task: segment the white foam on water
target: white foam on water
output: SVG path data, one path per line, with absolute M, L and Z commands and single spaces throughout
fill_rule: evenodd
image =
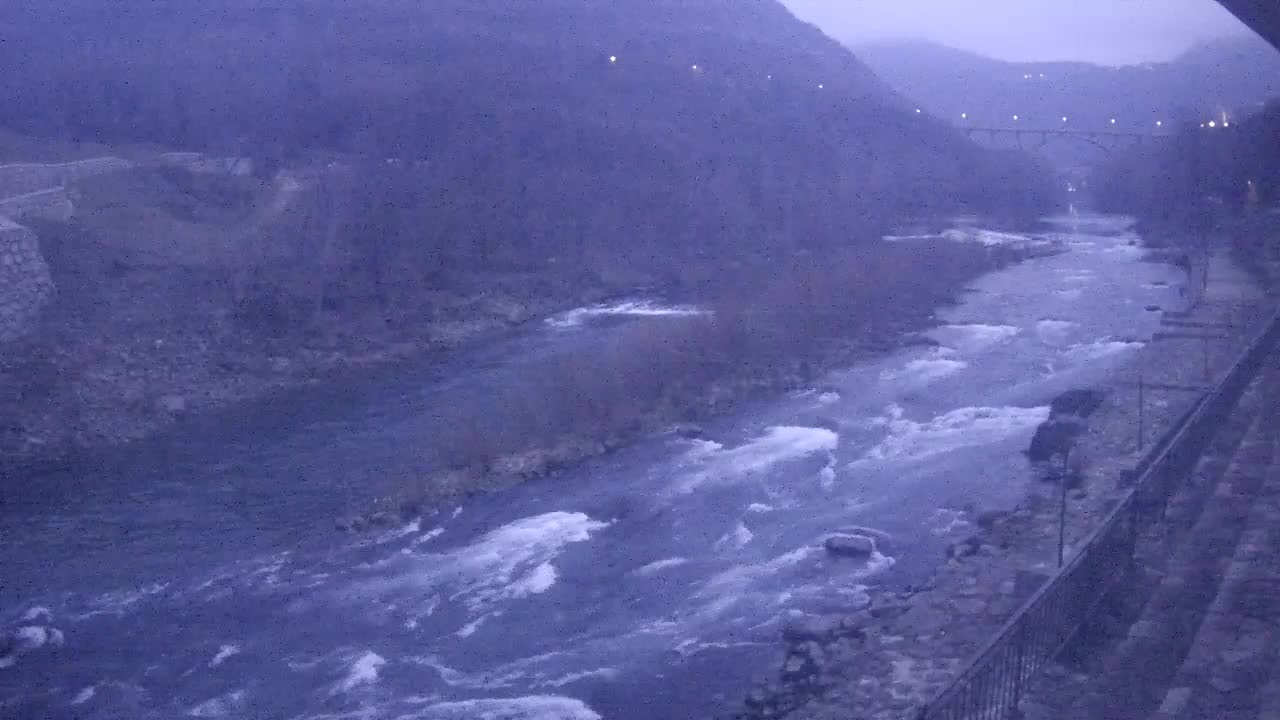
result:
M 247 693 L 243 690 L 238 690 L 205 701 L 196 705 L 188 712 L 188 716 L 204 718 L 237 717 Z
M 1054 291 L 1055 296 L 1065 300 L 1076 300 L 1083 296 L 1083 291 L 1078 288 L 1073 288 Z
M 672 649 L 683 657 L 688 658 L 707 651 L 733 649 L 743 647 L 756 647 L 767 646 L 768 643 L 753 641 L 728 642 L 722 641 L 704 641 L 699 638 L 685 638 Z
M 96 597 L 90 604 L 95 608 L 89 612 L 74 616 L 74 620 L 83 620 L 100 614 L 115 614 L 122 615 L 134 605 L 152 596 L 160 593 L 169 587 L 169 583 L 152 583 L 140 587 L 135 590 L 127 590 L 104 593 Z
M 413 540 L 412 545 L 415 547 L 429 542 L 442 535 L 445 531 L 443 527 L 438 527 L 422 534 Z
M 91 685 L 81 690 L 69 703 L 71 705 L 80 705 L 85 703 L 92 699 L 96 693 L 96 685 Z
M 52 627 L 31 625 L 18 628 L 12 635 L 18 646 L 18 651 L 27 651 L 41 648 L 47 645 L 54 646 L 60 646 L 64 644 L 64 637 L 61 631 Z
M 1077 362 L 1087 362 L 1101 360 L 1121 353 L 1141 349 L 1145 343 L 1139 342 L 1116 341 L 1109 338 L 1089 343 L 1079 343 L 1071 345 L 1064 354 L 1067 359 Z
M 994 443 L 1022 433 L 1028 433 L 1049 417 L 1049 407 L 964 407 L 935 417 L 925 422 L 917 422 L 903 417 L 901 409 L 891 405 L 883 422 L 890 434 L 853 464 L 871 461 L 917 460 L 963 448 Z
M 688 317 L 711 314 L 708 310 L 687 306 L 669 306 L 646 301 L 629 301 L 611 304 L 604 304 L 578 308 L 547 318 L 546 323 L 557 328 L 571 328 L 580 326 L 584 321 L 597 317 L 616 316 L 659 317 Z
M 935 535 L 947 535 L 970 524 L 965 520 L 963 511 L 947 508 L 939 508 L 933 513 L 928 522 L 930 532 Z
M 208 664 L 209 669 L 217 667 L 234 655 L 240 653 L 240 647 L 234 644 L 226 644 L 221 646 L 219 650 Z
M 1048 345 L 1059 346 L 1067 344 L 1067 340 L 1073 330 L 1077 328 L 1079 324 L 1071 321 L 1052 319 L 1045 319 L 1037 322 L 1036 327 L 1037 334 L 1041 341 Z
M 609 523 L 594 520 L 582 513 L 556 511 L 516 520 L 489 532 L 473 543 L 441 554 L 430 553 L 398 554 L 392 563 L 376 571 L 391 574 L 353 585 L 352 594 L 357 597 L 376 597 L 386 602 L 388 595 L 407 594 L 409 602 L 418 603 L 442 591 L 449 599 L 462 602 L 474 613 L 487 613 L 495 604 L 543 593 L 555 584 L 557 575 L 552 562 L 568 545 L 588 541 L 595 532 L 608 527 Z
M 828 405 L 839 401 L 841 397 L 839 393 L 832 391 L 828 391 L 818 395 L 817 400 L 820 404 Z
M 945 348 L 934 348 L 928 357 L 911 360 L 900 370 L 886 370 L 881 373 L 881 380 L 887 382 L 901 382 L 911 386 L 922 386 L 956 373 L 968 367 L 968 362 L 954 359 L 955 349 Z
M 525 668 L 555 657 L 560 654 L 554 652 L 517 661 L 501 668 L 490 668 L 471 675 L 446 665 L 435 655 L 408 658 L 407 661 L 434 670 L 446 684 L 452 687 L 460 687 L 476 690 L 494 690 L 508 688 L 518 683 L 526 685 L 529 674 Z
M 391 529 L 385 532 L 379 537 L 377 542 L 381 543 L 390 542 L 421 531 L 421 524 L 420 519 L 416 519 L 398 528 Z
M 784 570 L 806 561 L 820 550 L 814 546 L 801 547 L 760 563 L 739 565 L 718 573 L 707 580 L 698 592 L 699 596 L 727 597 L 734 600 L 740 592 L 759 579 L 770 577 Z
M 749 544 L 754 537 L 753 533 L 740 521 L 734 529 L 723 536 L 714 544 L 714 549 L 721 551 L 728 549 L 739 549 Z
M 558 579 L 558 573 L 554 565 L 548 561 L 540 564 L 512 583 L 508 588 L 517 596 L 523 596 L 543 593 L 552 587 Z
M 965 243 L 975 243 L 990 247 L 994 246 L 1007 245 L 1024 247 L 1043 243 L 1044 241 L 1027 235 L 974 228 L 954 228 L 943 231 L 939 236 L 952 242 Z
M 789 426 L 768 427 L 762 435 L 736 448 L 703 451 L 697 458 L 704 466 L 701 470 L 683 478 L 675 485 L 678 493 L 689 493 L 709 482 L 725 482 L 764 470 L 780 462 L 802 458 L 818 452 L 833 452 L 839 445 L 839 434 L 824 428 Z
M 482 615 L 471 621 L 454 633 L 457 637 L 465 639 L 475 634 L 479 629 L 488 619 L 490 615 Z
M 1090 283 L 1097 277 L 1093 271 L 1076 269 L 1068 271 L 1064 273 L 1064 281 L 1074 283 Z
M 562 696 L 533 695 L 523 697 L 462 700 L 439 703 L 427 707 L 420 716 L 424 720 L 603 720 L 601 716 L 580 700 Z
M 591 679 L 614 680 L 621 674 L 619 670 L 611 667 L 606 667 L 590 670 L 570 673 L 555 679 L 541 682 L 539 685 L 555 687 L 562 687 L 569 684 L 583 680 Z
M 6 669 L 12 667 L 16 664 L 16 658 L 12 656 L 0 656 L 0 669 Z
M 917 235 L 886 235 L 882 236 L 883 241 L 891 242 L 916 241 L 923 240 L 934 240 L 941 239 L 942 236 L 937 234 L 919 234 Z
M 877 548 L 867 559 L 864 566 L 850 573 L 851 577 L 858 579 L 865 579 L 881 573 L 893 566 L 896 562 L 896 558 L 885 554 Z
M 52 612 L 48 607 L 40 606 L 34 606 L 28 610 L 21 616 L 20 621 L 25 622 L 48 621 L 52 621 Z
M 687 441 L 690 447 L 685 456 L 685 460 L 697 460 L 705 457 L 709 455 L 723 450 L 723 445 L 717 442 L 703 439 L 691 439 Z
M 930 331 L 925 334 L 943 344 L 967 353 L 979 352 L 1011 339 L 1020 333 L 1019 328 L 1007 325 L 975 324 L 952 324 L 941 326 Z
M 826 490 L 830 490 L 834 487 L 837 474 L 836 468 L 831 463 L 819 470 L 818 477 L 821 487 Z
M 348 692 L 360 686 L 378 682 L 380 668 L 386 664 L 386 660 L 376 653 L 367 650 L 356 657 L 349 664 L 346 675 L 335 686 L 331 694 Z
M 767 504 L 755 502 L 750 504 L 747 509 L 748 512 L 757 513 L 763 513 L 772 512 L 775 508 L 772 506 Z
M 689 559 L 682 557 L 674 557 L 651 562 L 631 572 L 639 576 L 650 576 L 667 569 L 680 566 L 687 563 Z

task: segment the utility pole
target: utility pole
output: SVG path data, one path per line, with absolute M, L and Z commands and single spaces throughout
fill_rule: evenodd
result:
M 1060 502 L 1057 565 L 1059 569 L 1063 567 L 1065 548 L 1065 528 L 1067 504 L 1067 486 L 1070 448 L 1061 454 L 1061 469 L 1059 478 L 1060 490 Z
M 1210 380 L 1210 350 L 1209 337 L 1207 334 L 1203 336 L 1203 349 L 1204 381 L 1207 386 Z
M 1143 449 L 1145 442 L 1145 411 L 1144 392 L 1145 386 L 1143 374 L 1140 372 L 1138 380 L 1138 402 L 1137 425 L 1137 448 L 1139 452 Z

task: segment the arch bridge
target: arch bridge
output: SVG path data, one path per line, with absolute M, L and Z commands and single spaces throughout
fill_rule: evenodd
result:
M 1133 131 L 1049 128 L 985 127 L 966 127 L 959 128 L 969 137 L 976 139 L 986 138 L 993 141 L 1000 138 L 1013 138 L 1020 147 L 1025 147 L 1027 141 L 1034 143 L 1033 147 L 1040 147 L 1055 139 L 1075 139 L 1092 144 L 1106 152 L 1122 146 L 1137 145 L 1168 139 L 1175 135 L 1168 133 L 1145 133 Z

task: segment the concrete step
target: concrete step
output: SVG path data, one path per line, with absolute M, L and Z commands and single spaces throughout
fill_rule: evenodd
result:
M 1170 555 L 1167 570 L 1125 636 L 1095 662 L 1087 690 L 1058 716 L 1066 720 L 1131 720 L 1148 716 L 1164 700 L 1167 688 L 1179 669 L 1226 574 L 1229 559 L 1234 555 L 1258 492 L 1263 485 L 1271 458 L 1270 423 L 1255 415 L 1245 442 L 1238 449 L 1224 475 L 1215 485 L 1194 522 Z
M 1140 545 L 1136 582 L 1123 596 L 1108 598 L 1095 622 L 1086 627 L 1074 643 L 1039 677 L 1033 680 L 1022 708 L 1025 720 L 1055 720 L 1064 717 L 1073 704 L 1080 700 L 1096 682 L 1094 678 L 1105 672 L 1104 662 L 1126 638 L 1129 628 L 1141 615 L 1168 572 L 1171 552 L 1194 526 L 1211 495 L 1226 473 L 1259 412 L 1262 403 L 1258 387 L 1247 391 L 1234 412 L 1219 428 L 1196 467 L 1179 487 L 1166 512 L 1166 522 L 1153 528 Z
M 1242 450 L 1258 460 L 1265 479 L 1252 503 L 1246 526 L 1225 573 L 1223 581 L 1159 709 L 1151 715 L 1151 720 L 1197 720 L 1204 717 L 1219 720 L 1252 720 L 1265 717 L 1280 718 L 1280 713 L 1261 714 L 1266 686 L 1276 677 L 1280 658 L 1280 576 L 1280 471 L 1276 464 L 1276 439 L 1274 432 L 1280 396 L 1272 392 L 1267 412 L 1258 420 L 1260 438 L 1256 437 Z

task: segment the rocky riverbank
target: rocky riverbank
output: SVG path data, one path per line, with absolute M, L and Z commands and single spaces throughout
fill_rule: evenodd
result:
M 133 312 L 105 312 L 89 316 L 64 307 L 53 307 L 37 331 L 0 352 L 0 419 L 0 455 L 10 467 L 52 461 L 88 450 L 130 443 L 165 430 L 182 417 L 257 401 L 284 390 L 322 383 L 338 383 L 355 376 L 405 363 L 445 357 L 468 345 L 494 340 L 542 317 L 602 296 L 588 291 L 577 297 L 525 298 L 497 292 L 479 295 L 442 297 L 435 317 L 393 328 L 377 323 L 321 330 L 303 338 L 264 339 L 233 331 L 228 324 L 211 317 L 190 323 L 142 320 Z

